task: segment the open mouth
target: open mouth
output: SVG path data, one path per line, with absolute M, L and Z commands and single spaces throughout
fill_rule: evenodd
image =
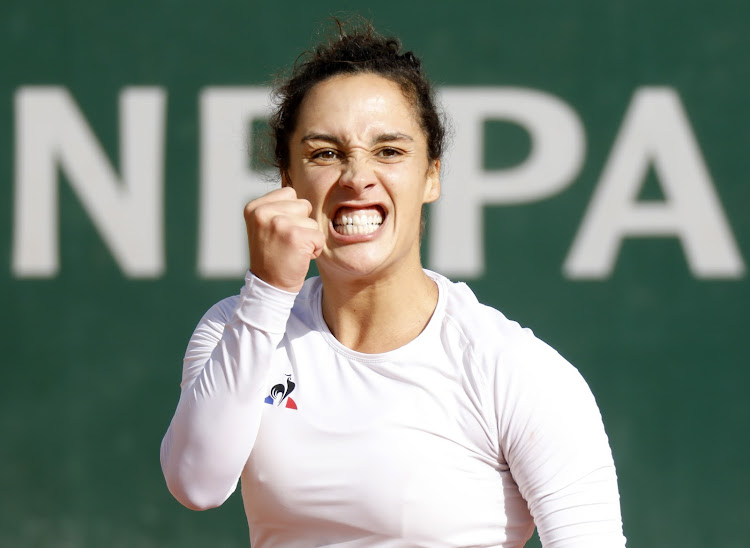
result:
M 382 224 L 385 217 L 383 209 L 379 206 L 370 206 L 365 208 L 342 207 L 336 213 L 333 219 L 333 226 L 335 231 L 342 235 L 365 235 L 377 231 Z

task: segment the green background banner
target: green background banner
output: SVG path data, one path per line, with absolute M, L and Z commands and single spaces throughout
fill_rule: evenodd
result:
M 750 400 L 749 304 L 750 196 L 746 162 L 750 131 L 750 6 L 742 1 L 653 1 L 493 2 L 372 3 L 133 0 L 126 2 L 6 0 L 0 8 L 0 275 L 2 372 L 0 387 L 0 547 L 247 547 L 247 528 L 238 494 L 219 509 L 197 514 L 183 508 L 167 493 L 159 466 L 159 444 L 178 399 L 182 355 L 191 331 L 208 306 L 239 290 L 245 258 L 233 239 L 241 232 L 242 195 L 269 189 L 254 157 L 242 155 L 257 139 L 266 85 L 316 39 L 320 24 L 343 8 L 369 16 L 383 33 L 395 33 L 418 54 L 442 93 L 455 130 L 444 173 L 444 198 L 429 213 L 424 249 L 426 265 L 469 283 L 481 300 L 532 329 L 580 369 L 600 404 L 618 467 L 625 531 L 630 547 L 745 547 L 750 537 Z

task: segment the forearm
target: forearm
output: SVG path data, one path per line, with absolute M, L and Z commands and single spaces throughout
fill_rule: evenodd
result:
M 204 319 L 193 335 L 185 360 L 185 373 L 180 399 L 174 416 L 162 443 L 161 452 L 162 468 L 170 491 L 183 504 L 196 510 L 218 506 L 232 493 L 252 448 L 260 423 L 264 392 L 276 349 L 282 339 L 294 295 L 270 289 L 249 275 L 237 308 L 225 324 L 218 340 L 212 340 L 219 318 Z

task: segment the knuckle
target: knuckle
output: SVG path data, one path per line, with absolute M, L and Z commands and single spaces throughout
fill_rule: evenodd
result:
M 312 210 L 313 209 L 312 205 L 310 201 L 306 199 L 302 199 L 300 200 L 306 211 L 306 214 L 309 214 Z
M 296 194 L 295 190 L 291 187 L 286 186 L 281 188 L 274 191 L 275 196 L 281 199 L 292 199 L 296 198 Z
M 254 224 L 258 225 L 262 225 L 269 224 L 275 216 L 275 209 L 272 204 L 261 204 L 254 210 L 253 215 Z
M 287 224 L 286 217 L 279 215 L 274 215 L 268 220 L 268 224 L 273 231 L 278 232 L 284 232 L 286 228 Z
M 244 207 L 243 211 L 243 215 L 246 221 L 247 221 L 251 220 L 254 215 L 255 210 L 256 208 L 254 204 L 254 202 L 248 202 Z
M 296 245 L 300 245 L 305 242 L 310 240 L 309 228 L 299 225 L 294 225 L 288 232 L 288 241 Z

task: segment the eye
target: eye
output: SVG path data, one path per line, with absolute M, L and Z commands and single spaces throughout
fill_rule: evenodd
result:
M 391 147 L 385 147 L 376 152 L 379 157 L 387 159 L 393 159 L 397 158 L 403 154 L 401 150 Z
M 334 160 L 340 158 L 340 153 L 333 149 L 321 149 L 323 150 L 316 151 L 312 154 L 312 158 L 317 160 L 328 161 Z

